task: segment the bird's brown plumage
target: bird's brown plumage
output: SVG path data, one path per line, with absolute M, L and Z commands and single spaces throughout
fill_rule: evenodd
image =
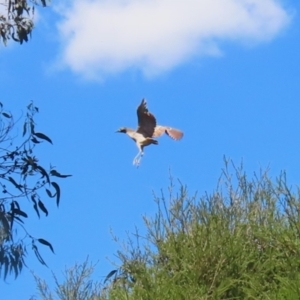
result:
M 145 137 L 152 137 L 156 126 L 156 118 L 149 112 L 147 108 L 147 104 L 145 99 L 144 98 L 139 106 L 138 105 L 137 111 L 138 121 L 138 125 L 137 132 L 142 134 Z
M 165 133 L 172 138 L 172 139 L 177 140 L 181 139 L 183 136 L 183 132 L 177 129 L 166 126 L 157 125 L 156 120 L 156 119 L 153 114 L 149 112 L 147 107 L 147 103 L 145 99 L 144 98 L 138 108 L 137 107 L 138 125 L 137 132 L 142 134 L 145 137 L 158 137 L 164 134 Z

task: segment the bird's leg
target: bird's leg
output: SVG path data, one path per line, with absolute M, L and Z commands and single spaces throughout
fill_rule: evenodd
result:
M 144 154 L 144 153 L 141 149 L 138 154 L 136 156 L 133 161 L 133 165 L 136 165 L 138 167 L 140 163 L 141 159 Z
M 141 152 L 139 152 L 135 157 L 133 161 L 133 165 L 139 166 L 141 154 Z

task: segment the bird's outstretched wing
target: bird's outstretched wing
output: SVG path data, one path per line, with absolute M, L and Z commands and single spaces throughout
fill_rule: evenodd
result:
M 137 111 L 138 121 L 138 125 L 137 132 L 142 134 L 145 137 L 152 137 L 156 126 L 156 120 L 154 116 L 149 112 L 147 108 L 147 104 L 145 99 L 144 98 L 139 106 L 138 105 Z
M 165 133 L 173 139 L 176 140 L 180 140 L 183 136 L 183 132 L 177 129 L 166 126 L 156 126 L 153 135 L 153 137 L 158 137 L 164 134 Z

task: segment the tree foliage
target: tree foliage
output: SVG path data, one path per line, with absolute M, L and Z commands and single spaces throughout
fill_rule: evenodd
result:
M 12 38 L 15 41 L 21 44 L 28 41 L 34 27 L 34 14 L 36 5 L 41 5 L 44 7 L 48 6 L 46 0 L 0 0 L 0 38 L 6 46 L 8 40 Z
M 95 269 L 95 265 L 90 263 L 89 262 L 88 258 L 81 264 L 76 264 L 71 268 L 65 269 L 64 274 L 65 282 L 61 283 L 54 273 L 53 276 L 55 283 L 55 290 L 51 291 L 46 281 L 40 278 L 36 274 L 34 276 L 37 286 L 39 293 L 39 298 L 33 296 L 30 300 L 40 299 L 45 300 L 52 300 L 56 299 L 67 300 L 95 300 L 99 299 L 101 291 L 101 284 L 91 280 L 91 276 Z
M 60 200 L 60 188 L 57 182 L 51 178 L 56 177 L 64 178 L 71 175 L 61 175 L 55 168 L 51 167 L 47 168 L 39 163 L 39 159 L 35 156 L 36 148 L 42 142 L 52 143 L 51 139 L 43 133 L 36 131 L 36 125 L 34 119 L 36 113 L 38 113 L 38 108 L 31 103 L 27 106 L 26 116 L 22 128 L 22 137 L 19 136 L 15 130 L 16 125 L 22 120 L 15 121 L 12 114 L 3 110 L 3 106 L 0 102 L 0 213 L 0 275 L 5 279 L 8 274 L 14 274 L 17 278 L 25 264 L 25 256 L 27 252 L 28 241 L 30 241 L 31 247 L 40 263 L 47 265 L 39 253 L 38 245 L 42 245 L 47 247 L 54 253 L 52 245 L 46 240 L 42 238 L 35 238 L 26 230 L 25 223 L 28 218 L 28 214 L 24 208 L 29 201 L 38 218 L 48 215 L 48 211 L 47 206 L 44 200 L 47 197 L 53 199 L 58 207 Z
M 173 178 L 166 198 L 164 191 L 160 196 L 154 195 L 157 206 L 157 214 L 151 218 L 144 218 L 147 233 L 141 237 L 138 230 L 125 242 L 117 253 L 119 261 L 114 269 L 108 273 L 101 287 L 99 296 L 87 299 L 99 300 L 184 299 L 296 299 L 300 299 L 300 188 L 294 190 L 288 186 L 284 172 L 273 182 L 266 172 L 261 172 L 249 180 L 242 167 L 230 168 L 226 160 L 226 166 L 215 191 L 200 197 L 196 194 L 189 196 L 186 186 L 179 183 L 179 191 L 175 189 Z M 81 298 L 68 298 L 77 300 Z M 51 298 L 41 298 L 47 300 Z

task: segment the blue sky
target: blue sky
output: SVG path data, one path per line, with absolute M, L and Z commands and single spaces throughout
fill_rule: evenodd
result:
M 113 267 L 106 258 L 114 259 L 114 254 L 119 247 L 111 238 L 110 227 L 121 240 L 126 238 L 126 231 L 133 232 L 136 225 L 143 232 L 142 215 L 152 216 L 156 210 L 152 194 L 164 189 L 167 193 L 169 172 L 188 186 L 190 194 L 214 190 L 223 165 L 223 156 L 231 157 L 237 165 L 242 159 L 249 176 L 260 169 L 270 167 L 270 174 L 275 177 L 282 170 L 287 170 L 289 183 L 300 184 L 300 120 L 299 116 L 300 74 L 300 1 L 289 0 L 199 1 L 193 0 L 179 1 L 161 0 L 97 1 L 77 0 L 70 2 L 53 1 L 51 7 L 38 10 L 38 20 L 30 42 L 21 46 L 16 44 L 0 47 L 0 75 L 1 89 L 0 100 L 13 114 L 20 115 L 31 99 L 40 110 L 37 120 L 37 128 L 52 138 L 54 146 L 44 143 L 39 147 L 38 155 L 44 164 L 52 163 L 61 173 L 74 175 L 61 181 L 62 197 L 59 209 L 49 201 L 50 216 L 39 220 L 32 209 L 27 226 L 33 237 L 42 237 L 51 242 L 55 250 L 55 256 L 45 247 L 39 247 L 49 268 L 42 267 L 28 248 L 28 266 L 17 280 L 10 278 L 0 286 L 2 299 L 27 299 L 37 291 L 30 270 L 49 281 L 52 287 L 51 270 L 61 277 L 61 270 L 88 257 L 98 264 L 94 279 L 101 280 Z M 181 141 L 175 142 L 165 136 L 159 139 L 159 145 L 147 147 L 139 170 L 131 164 L 138 150 L 130 138 L 114 132 L 121 126 L 136 127 L 136 108 L 143 97 L 147 98 L 149 110 L 155 114 L 159 124 L 172 126 L 183 130 L 185 134 Z

